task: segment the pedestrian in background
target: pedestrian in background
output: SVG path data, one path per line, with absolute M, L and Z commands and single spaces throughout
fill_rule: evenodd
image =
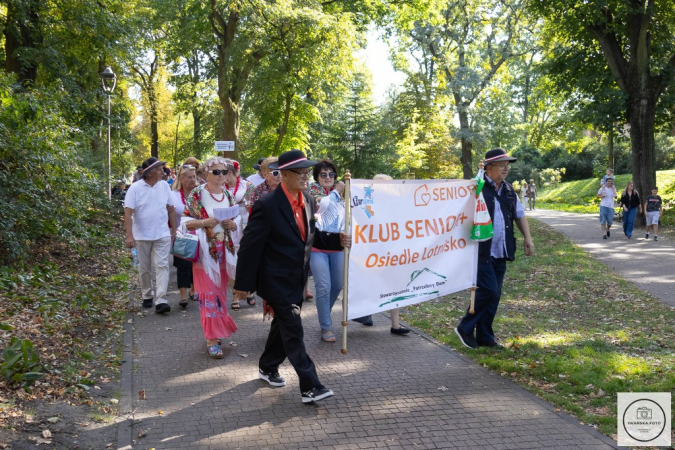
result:
M 603 239 L 608 239 L 610 236 L 610 229 L 613 222 L 614 214 L 614 199 L 618 197 L 613 178 L 610 177 L 605 180 L 605 185 L 601 187 L 596 196 L 601 199 L 600 204 L 600 221 L 603 234 Z
M 646 232 L 645 239 L 649 239 L 649 230 L 651 226 L 654 231 L 654 241 L 658 241 L 658 232 L 659 220 L 662 215 L 662 200 L 658 193 L 658 188 L 654 187 L 651 194 L 646 199 L 644 208 L 646 213 Z
M 536 201 L 537 191 L 536 186 L 533 179 L 530 179 L 530 181 L 527 187 L 527 195 L 529 207 L 530 210 L 534 210 L 536 205 Z
M 631 238 L 634 227 L 635 220 L 638 213 L 642 214 L 642 206 L 638 192 L 634 188 L 634 182 L 629 181 L 621 197 L 621 203 L 623 210 L 623 224 L 624 234 L 629 238 Z

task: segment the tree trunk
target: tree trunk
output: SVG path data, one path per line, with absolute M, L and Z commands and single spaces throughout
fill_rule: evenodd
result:
M 220 97 L 221 106 L 223 109 L 224 114 L 222 128 L 222 139 L 226 141 L 235 141 L 235 148 L 234 152 L 229 152 L 226 156 L 231 157 L 236 160 L 238 160 L 238 148 L 240 125 L 240 114 L 239 105 L 237 104 L 226 94 L 224 98 Z
M 629 99 L 627 104 L 630 127 L 630 131 L 632 155 L 633 179 L 635 187 L 641 196 L 641 200 L 645 200 L 646 196 L 651 194 L 652 188 L 656 186 L 655 161 L 655 142 L 654 137 L 655 119 L 656 99 L 643 97 L 635 100 Z M 645 224 L 643 215 L 640 220 L 640 224 Z
M 461 161 L 464 179 L 469 179 L 474 177 L 474 171 L 472 165 L 472 156 L 473 144 L 470 138 L 471 131 L 469 123 L 468 110 L 468 106 L 461 101 L 457 101 L 459 95 L 455 95 L 460 126 L 461 154 Z
M 193 151 L 197 159 L 201 160 L 202 156 L 201 137 L 201 115 L 199 110 L 195 108 L 192 110 L 193 122 L 193 144 L 194 148 Z
M 614 171 L 614 127 L 612 122 L 608 129 L 608 167 Z
M 148 82 L 148 97 L 150 113 L 151 142 L 151 156 L 159 159 L 159 148 L 158 117 L 158 107 L 154 83 L 154 79 Z
M 283 142 L 283 140 L 287 132 L 287 129 L 290 118 L 291 108 L 293 95 L 291 91 L 287 91 L 285 95 L 285 105 L 284 118 L 282 123 L 278 131 L 278 137 L 275 143 L 273 154 L 273 156 L 278 156 L 280 152 L 280 148 Z
M 40 2 L 35 0 L 10 0 L 7 5 L 7 13 L 5 25 L 3 32 L 5 39 L 5 68 L 7 72 L 16 73 L 21 86 L 27 87 L 34 84 L 37 76 L 38 62 L 30 55 L 31 51 L 40 47 L 43 41 L 40 25 Z

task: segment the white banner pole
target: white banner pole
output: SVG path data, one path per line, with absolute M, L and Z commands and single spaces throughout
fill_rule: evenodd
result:
M 341 352 L 343 355 L 347 354 L 347 327 L 348 323 L 347 316 L 348 281 L 349 263 L 349 256 L 350 248 L 345 246 L 344 251 L 344 268 L 343 281 L 342 322 L 342 347 Z M 344 200 L 345 198 L 345 214 L 344 233 L 348 236 L 351 232 L 350 226 L 351 224 L 351 206 L 350 183 L 351 175 L 349 170 L 347 170 L 344 175 L 345 189 Z

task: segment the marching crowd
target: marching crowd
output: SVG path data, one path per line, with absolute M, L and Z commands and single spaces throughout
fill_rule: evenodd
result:
M 310 269 L 314 279 L 317 312 L 322 342 L 337 342 L 332 330 L 331 311 L 343 287 L 344 249 L 351 246 L 351 236 L 343 234 L 345 219 L 344 182 L 337 181 L 337 168 L 331 160 L 310 161 L 301 150 L 290 150 L 277 157 L 260 158 L 253 167 L 257 172 L 246 179 L 241 178 L 239 163 L 229 158 L 213 157 L 201 163 L 194 157 L 186 159 L 175 173 L 167 168 L 165 162 L 153 157 L 145 160 L 134 175 L 134 181 L 123 194 L 126 247 L 136 248 L 143 306 L 163 315 L 171 310 L 166 297 L 169 279 L 169 260 L 172 253 L 180 295 L 179 307 L 186 308 L 192 300 L 197 302 L 208 356 L 222 359 L 221 339 L 237 331 L 237 325 L 228 311 L 227 286 L 234 292 L 228 308 L 238 312 L 244 300 L 249 306 L 256 306 L 258 296 L 263 302 L 262 314 L 272 320 L 266 345 L 259 361 L 259 378 L 276 387 L 285 386 L 285 381 L 277 368 L 287 358 L 299 376 L 302 402 L 310 403 L 332 396 L 333 392 L 320 383 L 314 364 L 305 349 L 301 313 L 303 302 L 312 295 L 307 288 Z M 483 196 L 494 228 L 494 237 L 479 244 L 475 302 L 454 330 L 462 344 L 469 348 L 486 347 L 502 350 L 492 328 L 500 300 L 507 262 L 515 259 L 515 225 L 523 236 L 525 256 L 534 255 L 534 247 L 523 205 L 526 198 L 531 209 L 535 208 L 537 191 L 533 180 L 522 185 L 521 197 L 506 179 L 511 165 L 517 160 L 500 147 L 486 152 Z M 605 239 L 609 238 L 615 198 L 619 197 L 609 170 L 598 193 L 601 203 L 600 221 Z M 624 213 L 624 232 L 630 239 L 636 214 L 642 212 L 643 204 L 630 181 L 620 198 Z M 654 240 L 658 240 L 658 219 L 662 211 L 658 190 L 654 189 L 644 202 L 648 227 L 654 228 Z M 399 323 L 398 310 L 391 310 L 391 335 L 405 335 L 410 331 Z M 353 319 L 367 326 L 373 326 L 372 317 Z M 392 179 L 386 175 L 377 175 L 374 179 Z
M 278 365 L 287 357 L 299 375 L 303 402 L 313 402 L 333 395 L 319 381 L 311 358 L 306 354 L 300 312 L 303 302 L 312 295 L 308 289 L 308 273 L 311 266 L 316 288 L 316 303 L 323 342 L 335 342 L 331 321 L 331 310 L 342 289 L 343 280 L 344 248 L 351 245 L 351 237 L 341 233 L 345 223 L 344 182 L 336 182 L 337 168 L 331 160 L 311 161 L 298 149 L 276 157 L 260 158 L 253 167 L 257 172 L 246 179 L 240 177 L 240 163 L 229 158 L 213 157 L 201 163 L 195 158 L 188 158 L 175 170 L 168 169 L 165 162 L 153 157 L 145 160 L 134 175 L 132 184 L 119 197 L 123 199 L 127 247 L 136 249 L 143 308 L 153 308 L 159 315 L 172 311 L 167 299 L 170 258 L 172 253 L 180 296 L 179 306 L 186 309 L 192 300 L 199 305 L 201 322 L 208 356 L 222 359 L 221 339 L 237 331 L 237 325 L 228 310 L 239 311 L 244 300 L 249 306 L 257 306 L 256 293 L 263 303 L 263 316 L 272 318 L 268 340 L 259 364 L 259 377 L 274 386 L 284 386 L 285 381 L 278 372 Z M 410 331 L 399 324 L 396 310 L 392 315 L 392 335 L 405 335 Z M 372 325 L 372 318 L 356 319 L 365 325 Z M 227 301 L 228 286 L 233 290 L 234 297 Z

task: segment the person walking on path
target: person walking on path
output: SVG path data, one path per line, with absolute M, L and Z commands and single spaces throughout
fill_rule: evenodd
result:
M 614 199 L 618 196 L 614 184 L 614 180 L 612 177 L 608 177 L 605 182 L 605 185 L 600 188 L 598 192 L 597 197 L 601 199 L 600 204 L 600 222 L 603 234 L 603 239 L 608 239 L 610 236 L 610 229 L 613 222 L 614 214 Z
M 629 238 L 631 238 L 634 227 L 635 220 L 638 213 L 642 215 L 642 206 L 638 192 L 634 188 L 634 182 L 629 181 L 621 197 L 621 204 L 624 212 L 623 215 L 623 224 L 624 234 Z
M 658 241 L 658 232 L 659 220 L 663 213 L 662 206 L 662 200 L 658 193 L 658 188 L 654 187 L 651 194 L 646 199 L 644 208 L 646 213 L 646 232 L 645 239 L 649 239 L 649 231 L 651 225 L 654 231 L 654 241 Z
M 169 253 L 172 240 L 175 236 L 177 227 L 174 205 L 169 185 L 163 179 L 165 162 L 152 157 L 144 161 L 142 165 L 143 172 L 142 179 L 131 185 L 125 197 L 124 208 L 124 221 L 126 232 L 126 244 L 128 248 L 137 247 L 139 265 L 138 268 L 144 308 L 152 308 L 154 299 L 156 313 L 168 313 L 171 309 L 166 297 L 169 279 Z M 155 289 L 153 293 L 151 274 L 153 264 L 155 271 Z
M 310 255 L 312 247 L 328 250 L 340 250 L 351 245 L 351 237 L 340 233 L 322 232 L 316 229 L 316 201 L 304 191 L 308 188 L 309 170 L 317 162 L 308 160 L 301 150 L 291 150 L 280 155 L 278 161 L 269 165 L 269 169 L 281 171 L 281 185 L 271 193 L 258 200 L 253 206 L 248 224 L 241 242 L 234 291 L 236 297 L 243 300 L 254 291 L 269 302 L 274 314 L 265 348 L 259 360 L 259 378 L 276 387 L 285 386 L 285 380 L 278 372 L 279 366 L 287 357 L 298 375 L 302 402 L 311 403 L 332 396 L 333 392 L 322 385 L 312 359 L 307 355 L 303 339 L 304 332 L 300 315 L 308 277 Z
M 321 329 L 321 340 L 330 343 L 336 342 L 336 338 L 332 330 L 331 312 L 334 304 L 343 287 L 344 261 L 344 252 L 340 250 L 324 250 L 313 248 L 310 258 L 311 272 L 314 278 L 316 295 L 316 304 L 319 322 Z M 315 181 L 309 184 L 308 192 L 317 202 L 319 219 L 316 224 L 317 230 L 338 233 L 344 228 L 345 216 L 345 206 L 343 195 L 345 184 L 342 182 L 334 183 L 337 176 L 337 168 L 331 160 L 325 159 L 320 161 L 313 167 L 313 177 Z
M 237 326 L 227 311 L 227 288 L 228 278 L 225 253 L 234 253 L 232 233 L 238 227 L 232 219 L 221 220 L 215 218 L 214 209 L 235 206 L 234 197 L 224 188 L 225 178 L 228 173 L 227 160 L 218 156 L 204 162 L 204 172 L 207 177 L 207 183 L 192 190 L 187 199 L 184 215 L 187 229 L 196 231 L 199 241 L 199 261 L 193 262 L 193 277 L 200 310 L 201 323 L 209 356 L 221 360 L 224 356 L 218 342 L 220 338 L 228 337 L 237 330 Z
M 493 223 L 494 235 L 492 239 L 479 243 L 477 281 L 477 288 L 473 315 L 468 311 L 454 330 L 464 347 L 475 348 L 481 346 L 502 349 L 501 345 L 496 342 L 492 326 L 500 300 L 504 275 L 506 271 L 506 262 L 515 260 L 516 239 L 514 233 L 514 220 L 524 239 L 524 249 L 526 257 L 534 254 L 534 247 L 524 209 L 512 185 L 505 181 L 511 163 L 518 159 L 507 155 L 505 150 L 500 147 L 487 151 L 485 158 L 486 170 L 484 187 L 482 191 L 489 214 Z
M 527 182 L 524 178 L 521 183 L 520 193 L 521 195 L 520 199 L 522 204 L 526 204 L 527 194 Z
M 530 210 L 534 210 L 536 205 L 536 199 L 537 191 L 536 186 L 533 179 L 530 179 L 530 181 L 527 187 L 527 195 L 529 207 Z
M 172 186 L 172 193 L 177 221 L 179 224 L 183 216 L 188 197 L 197 184 L 196 168 L 192 165 L 184 164 L 179 170 L 175 181 Z M 193 269 L 193 262 L 174 256 L 173 261 L 173 266 L 176 267 L 177 283 L 181 298 L 179 304 L 182 308 L 188 307 L 188 289 L 190 298 L 194 300 Z

